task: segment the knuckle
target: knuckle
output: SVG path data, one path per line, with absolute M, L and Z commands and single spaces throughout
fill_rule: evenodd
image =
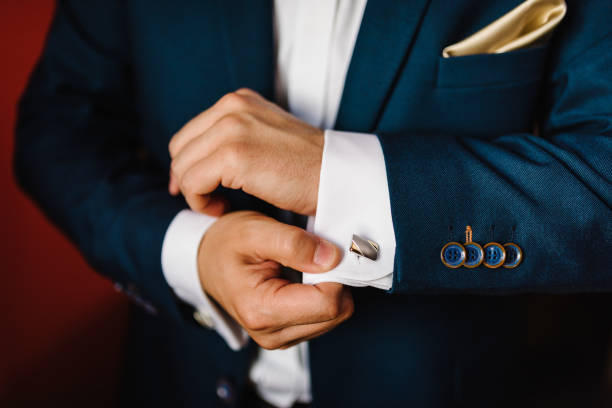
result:
M 256 310 L 252 308 L 248 308 L 237 312 L 240 319 L 243 323 L 246 329 L 250 331 L 258 331 L 265 330 L 268 326 L 265 321 L 264 317 Z
M 327 318 L 330 320 L 334 319 L 339 316 L 341 310 L 340 305 L 337 301 L 330 301 L 326 306 L 325 313 Z
M 223 107 L 226 109 L 234 111 L 238 110 L 242 110 L 246 109 L 249 103 L 247 97 L 236 92 L 232 92 L 223 96 L 220 101 Z
M 184 174 L 183 175 L 180 180 L 181 191 L 185 194 L 189 194 L 193 192 L 196 188 L 197 182 L 196 178 L 193 174 L 193 173 L 188 171 Z
M 245 87 L 242 87 L 235 91 L 235 92 L 239 94 L 254 94 L 255 92 L 249 88 Z
M 275 350 L 280 348 L 283 344 L 277 340 L 269 336 L 264 336 L 256 340 L 256 341 L 259 345 L 259 346 L 267 350 Z
M 172 158 L 175 154 L 176 153 L 177 145 L 176 139 L 177 138 L 173 137 L 172 138 L 168 144 L 168 150 Z
M 302 231 L 296 228 L 291 230 L 285 234 L 282 234 L 279 238 L 281 241 L 279 245 L 284 253 L 289 254 L 296 254 L 302 252 L 303 248 L 307 247 L 309 241 L 309 237 Z
M 240 127 L 242 122 L 240 116 L 235 113 L 229 113 L 220 118 L 216 125 L 216 127 L 220 128 L 225 133 L 231 132 Z
M 231 113 L 226 115 L 221 118 L 216 126 L 220 129 L 223 134 L 224 138 L 238 138 L 243 136 L 247 131 L 247 125 L 248 127 L 247 118 L 247 114 Z
M 172 160 L 171 164 L 170 165 L 171 171 L 176 175 L 180 175 L 179 172 L 179 162 L 176 160 Z
M 245 143 L 238 141 L 233 141 L 226 144 L 221 148 L 221 152 L 224 164 L 231 169 L 238 169 L 243 162 L 243 158 L 246 148 Z
M 344 299 L 342 290 L 338 292 L 333 293 L 326 296 L 325 306 L 324 311 L 325 317 L 330 320 L 335 319 L 341 316 L 342 314 L 348 312 L 343 307 L 343 301 Z

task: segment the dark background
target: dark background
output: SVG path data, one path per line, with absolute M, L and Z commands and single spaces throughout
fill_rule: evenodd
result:
M 0 263 L 2 296 L 0 312 L 0 406 L 107 406 L 117 400 L 124 358 L 123 351 L 128 320 L 128 303 L 125 297 L 115 292 L 111 283 L 93 272 L 67 240 L 49 224 L 35 207 L 18 189 L 13 179 L 12 160 L 16 103 L 42 47 L 54 7 L 54 0 L 0 0 L 0 139 L 2 144 L 0 164 L 1 193 L 0 213 L 3 236 L 0 240 Z M 534 389 L 554 390 L 543 395 L 534 394 L 528 406 L 540 407 L 585 406 L 612 407 L 612 397 L 591 390 L 612 387 L 612 358 L 610 336 L 612 324 L 612 296 L 602 295 L 532 296 L 529 319 L 531 352 L 542 364 L 542 375 L 534 374 Z M 550 372 L 558 372 L 557 376 L 550 376 Z
M 91 271 L 71 244 L 53 227 L 49 224 L 35 207 L 16 187 L 12 170 L 12 159 L 16 103 L 42 47 L 54 7 L 53 0 L 0 0 L 0 140 L 1 144 L 0 173 L 0 222 L 2 234 L 0 241 L 1 296 L 0 303 L 0 407 L 34 406 L 36 402 L 46 401 L 39 406 L 98 406 L 96 395 L 103 394 L 106 403 L 116 397 L 122 358 L 121 352 L 127 321 L 127 300 L 114 291 L 111 283 Z

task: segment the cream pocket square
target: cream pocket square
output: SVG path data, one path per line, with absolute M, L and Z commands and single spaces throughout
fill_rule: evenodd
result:
M 455 44 L 445 47 L 442 54 L 444 58 L 477 54 L 503 53 L 531 46 L 547 37 L 563 18 L 567 8 L 564 0 L 527 0 L 506 14 L 467 38 Z

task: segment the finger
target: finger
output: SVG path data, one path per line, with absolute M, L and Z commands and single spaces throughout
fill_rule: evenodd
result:
M 246 126 L 246 119 L 237 115 L 227 115 L 222 118 L 210 128 L 202 134 L 190 140 L 182 149 L 178 154 L 174 156 L 171 165 L 171 172 L 180 180 L 183 176 L 186 170 L 193 166 L 198 161 L 206 158 L 220 149 L 221 145 L 225 144 L 228 149 L 232 148 L 231 142 L 243 133 L 247 133 Z
M 264 334 L 252 333 L 250 334 L 260 346 L 266 349 L 285 349 L 309 339 L 317 337 L 331 330 L 341 322 L 334 320 L 332 321 L 289 327 L 278 332 Z
M 169 193 L 174 196 L 178 195 L 180 193 L 180 189 L 179 184 L 177 178 L 173 175 L 172 171 L 170 171 L 168 189 Z
M 194 194 L 184 194 L 185 199 L 191 210 L 197 212 L 202 213 L 206 213 L 205 210 L 211 200 L 211 196 L 208 194 L 204 195 Z
M 301 342 L 306 341 L 319 336 L 331 330 L 351 316 L 354 310 L 353 301 L 348 288 L 344 288 L 342 302 L 337 316 L 333 319 L 321 322 L 305 324 L 296 324 L 287 326 L 271 333 L 263 334 L 253 333 L 258 337 L 271 348 L 288 348 Z
M 233 174 L 228 174 L 230 171 L 222 154 L 214 154 L 199 161 L 184 172 L 179 181 L 180 188 L 188 203 L 192 210 L 201 212 L 209 203 L 210 199 L 208 195 L 215 191 L 218 186 L 222 183 L 224 175 L 231 179 L 236 176 Z
M 219 197 L 214 197 L 210 195 L 186 195 L 185 198 L 191 210 L 208 215 L 218 217 L 226 213 L 229 208 L 229 203 L 226 199 Z
M 203 133 L 211 127 L 224 116 L 230 113 L 247 112 L 251 111 L 256 105 L 252 103 L 256 98 L 255 96 L 261 97 L 253 91 L 243 89 L 238 92 L 228 93 L 218 100 L 213 106 L 199 114 L 184 125 L 171 139 L 168 147 L 171 157 L 175 157 L 190 141 Z
M 274 110 L 278 112 L 285 112 L 281 107 L 274 103 L 268 100 L 255 91 L 248 88 L 241 88 L 234 93 L 252 98 L 251 101 L 264 107 Z
M 236 89 L 235 93 L 240 95 L 249 96 L 261 99 L 265 99 L 257 92 L 249 88 L 241 88 L 237 90 Z
M 284 345 L 279 348 L 285 349 L 320 336 L 335 328 L 335 327 L 348 319 L 352 316 L 354 310 L 353 299 L 347 297 L 346 305 L 344 308 L 342 313 L 335 319 L 329 322 L 317 323 L 310 325 L 291 326 L 282 330 Z M 313 330 L 302 332 L 303 328 L 310 328 Z M 313 326 L 315 325 L 320 325 L 320 330 Z
M 260 260 L 273 260 L 299 271 L 310 273 L 319 273 L 328 271 L 336 266 L 342 258 L 342 251 L 334 244 L 298 227 L 286 224 L 267 218 L 265 222 L 257 223 L 257 230 L 245 237 L 248 241 L 249 247 Z
M 211 196 L 209 202 L 202 210 L 203 213 L 212 216 L 218 217 L 226 213 L 229 209 L 229 204 L 228 200 L 220 196 Z
M 273 332 L 286 327 L 324 322 L 334 320 L 343 312 L 344 298 L 351 295 L 349 290 L 339 283 L 327 283 L 314 286 L 300 283 L 292 283 L 280 278 L 270 278 L 256 286 L 256 294 L 262 300 L 255 314 L 250 316 L 258 321 L 245 322 L 247 327 L 252 330 Z

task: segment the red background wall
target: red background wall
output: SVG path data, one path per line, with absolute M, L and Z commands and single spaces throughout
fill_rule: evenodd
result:
M 44 406 L 109 406 L 115 401 L 118 375 L 121 367 L 121 352 L 127 319 L 127 305 L 124 297 L 114 292 L 111 284 L 90 269 L 71 245 L 40 213 L 16 187 L 12 171 L 12 157 L 16 103 L 42 47 L 54 7 L 53 0 L 0 0 L 0 149 L 0 222 L 2 234 L 0 241 L 0 262 L 2 297 L 0 301 L 0 406 L 32 406 L 45 400 Z
M 16 103 L 42 47 L 54 6 L 53 0 L 0 0 L 0 171 L 0 222 L 2 234 L 0 241 L 0 280 L 1 284 L 0 319 L 0 406 L 68 406 L 107 407 L 115 404 L 121 369 L 122 349 L 127 323 L 127 300 L 112 290 L 112 285 L 90 269 L 71 245 L 19 191 L 13 179 L 12 158 Z M 559 326 L 551 316 L 567 320 L 570 313 L 560 313 L 559 301 L 543 309 L 545 313 L 532 319 L 537 323 L 533 332 L 544 350 L 549 346 L 538 337 L 538 333 L 568 335 L 550 328 Z M 583 326 L 575 324 L 580 328 L 579 333 L 589 333 Z M 585 328 L 597 327 L 596 321 Z M 612 379 L 612 371 L 607 375 Z

